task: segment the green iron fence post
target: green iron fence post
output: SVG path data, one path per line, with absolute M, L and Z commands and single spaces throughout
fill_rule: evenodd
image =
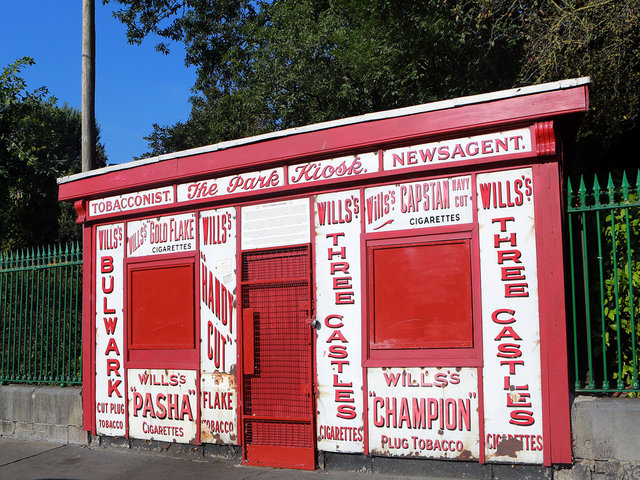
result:
M 600 215 L 600 210 L 596 210 L 596 215 L 598 254 L 599 277 L 600 283 L 600 300 L 601 322 L 601 337 L 603 374 L 602 389 L 609 389 L 607 357 L 606 330 L 604 307 L 604 273 L 603 258 Z M 601 189 L 598 180 L 597 175 L 594 176 L 593 190 L 594 198 L 596 207 L 601 207 Z
M 584 289 L 585 303 L 588 307 L 590 295 L 589 281 L 588 252 L 587 229 L 587 222 L 586 211 L 583 211 L 581 216 L 582 226 L 581 230 L 582 238 L 582 254 Z M 586 307 L 585 314 L 587 342 L 588 384 L 589 389 L 595 389 L 595 385 L 593 365 L 592 344 L 592 333 L 590 309 Z M 579 192 L 582 206 L 586 204 L 586 189 L 583 177 L 581 177 Z
M 637 366 L 636 345 L 636 334 L 634 308 L 633 281 L 633 274 L 631 250 L 631 234 L 629 218 L 629 207 L 623 209 L 625 214 L 626 234 L 627 260 L 627 264 L 629 288 L 629 306 L 630 318 L 631 338 L 632 360 L 632 389 L 639 389 L 638 380 Z M 623 199 L 625 203 L 629 203 L 629 186 L 625 172 L 623 175 L 622 189 L 623 187 Z
M 2 351 L 0 351 L 0 372 L 5 372 L 5 355 L 7 351 L 6 339 L 8 335 L 7 322 L 7 314 L 6 310 L 7 304 L 7 279 L 5 275 L 0 275 L 0 313 L 2 316 Z M 6 255 L 4 252 L 0 252 L 0 270 L 4 270 L 7 264 Z M 1 375 L 0 377 L 0 385 L 3 383 Z
M 570 215 L 568 219 L 569 237 L 570 263 L 571 285 L 572 315 L 573 331 L 574 353 L 574 360 L 575 376 L 574 389 L 579 390 L 581 386 L 579 375 L 579 354 L 578 345 L 577 322 L 576 288 L 576 281 L 574 256 L 573 225 L 572 217 Z M 569 211 L 572 205 L 573 197 L 572 185 L 569 178 L 567 190 L 568 194 L 567 199 L 567 210 Z

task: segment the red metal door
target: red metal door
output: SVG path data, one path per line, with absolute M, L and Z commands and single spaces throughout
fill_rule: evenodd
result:
M 309 324 L 311 299 L 309 246 L 245 252 L 242 256 L 243 361 L 243 428 L 244 438 L 243 459 L 246 464 L 303 469 L 315 469 L 315 441 L 313 420 L 312 369 L 312 331 Z

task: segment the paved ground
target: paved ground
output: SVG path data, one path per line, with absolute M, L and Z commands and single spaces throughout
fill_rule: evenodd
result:
M 359 472 L 329 471 L 320 471 L 310 472 L 241 466 L 234 461 L 222 459 L 192 460 L 164 456 L 151 452 L 114 448 L 90 448 L 79 445 L 66 445 L 43 442 L 31 442 L 0 438 L 0 480 L 18 480 L 22 479 L 35 480 L 59 479 L 72 480 L 100 480 L 115 479 L 122 480 L 189 479 L 193 478 L 235 480 L 255 479 L 260 480 L 285 479 L 332 480 L 398 480 L 404 478 L 417 478 Z

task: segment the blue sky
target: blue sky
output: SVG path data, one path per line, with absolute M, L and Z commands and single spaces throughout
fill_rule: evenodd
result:
M 195 70 L 184 67 L 184 49 L 182 44 L 173 44 L 172 53 L 166 56 L 156 52 L 154 39 L 146 39 L 142 45 L 130 45 L 126 42 L 125 27 L 111 15 L 115 5 L 102 5 L 101 0 L 96 0 L 96 117 L 101 129 L 101 139 L 105 146 L 110 164 L 126 162 L 147 151 L 147 144 L 142 137 L 152 132 L 152 123 L 171 124 L 188 118 L 190 107 L 188 101 L 195 78 Z M 23 70 L 23 77 L 27 80 L 29 91 L 44 86 L 60 101 L 79 108 L 81 97 L 81 58 L 82 0 L 0 0 L 0 69 L 22 56 L 32 56 L 37 63 Z

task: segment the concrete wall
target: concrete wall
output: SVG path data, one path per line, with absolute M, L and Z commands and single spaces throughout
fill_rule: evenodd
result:
M 65 387 L 6 385 L 0 387 L 0 437 L 7 437 L 24 440 L 44 440 L 59 443 L 87 444 L 88 439 L 87 433 L 82 430 L 82 400 L 80 387 Z
M 558 471 L 553 478 L 577 480 L 612 479 L 640 479 L 640 399 L 626 398 L 606 398 L 581 396 L 575 398 L 571 407 L 574 465 L 571 469 Z
M 552 469 L 553 478 L 560 480 L 640 479 L 640 399 L 586 397 L 576 397 L 572 404 L 572 425 L 574 465 Z M 28 440 L 44 440 L 61 443 L 87 444 L 89 440 L 88 434 L 82 430 L 82 400 L 80 387 L 44 387 L 9 385 L 0 387 L 0 436 Z M 498 473 L 490 473 L 489 478 L 512 478 Z M 549 478 L 551 472 L 540 471 L 541 478 Z M 479 477 L 487 478 L 486 472 Z

